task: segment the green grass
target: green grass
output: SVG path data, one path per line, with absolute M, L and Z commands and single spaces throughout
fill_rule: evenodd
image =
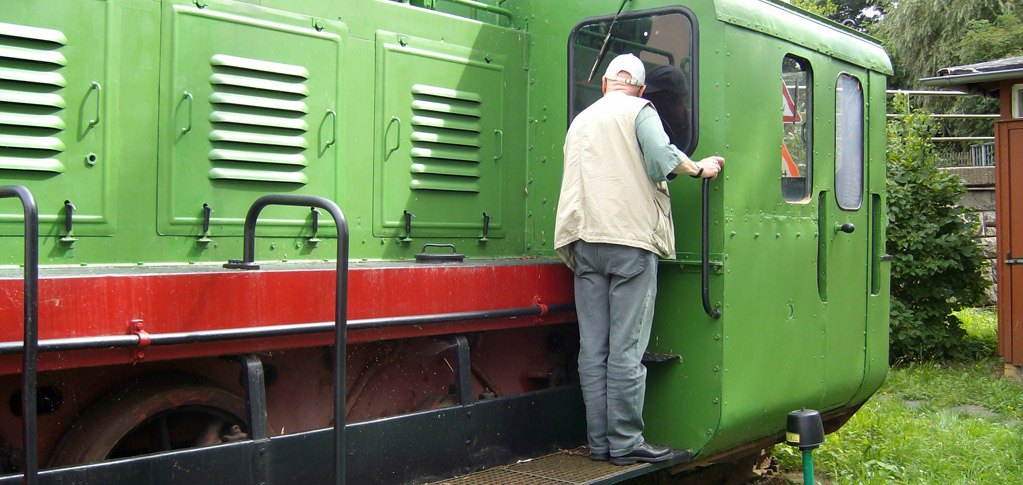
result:
M 1003 360 L 994 354 L 996 339 L 996 320 L 993 310 L 971 309 L 959 313 L 970 338 L 980 341 L 992 351 L 984 358 L 971 362 L 941 363 L 914 363 L 892 368 L 884 385 L 843 428 L 827 437 L 825 443 L 814 454 L 815 471 L 836 483 L 885 484 L 889 483 L 952 484 L 1023 484 L 1023 384 L 1002 379 Z M 798 452 L 782 443 L 774 448 L 784 472 L 801 472 L 801 463 Z

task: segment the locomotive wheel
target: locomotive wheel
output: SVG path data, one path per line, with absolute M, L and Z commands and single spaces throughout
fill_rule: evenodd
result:
M 226 438 L 238 438 L 241 430 L 246 430 L 246 406 L 243 399 L 198 377 L 190 376 L 131 383 L 106 394 L 93 403 L 65 433 L 49 460 L 49 466 L 65 466 L 176 449 L 204 446 L 221 443 Z

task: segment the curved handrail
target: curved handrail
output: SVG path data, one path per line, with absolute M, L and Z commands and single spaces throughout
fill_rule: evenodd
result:
M 704 309 L 708 316 L 715 319 L 720 318 L 721 314 L 720 310 L 712 308 L 709 299 L 709 185 L 710 179 L 703 179 L 702 188 L 702 249 L 701 253 L 702 261 L 701 275 L 702 281 L 702 301 Z
M 37 484 L 38 474 L 38 451 L 36 387 L 38 336 L 38 211 L 34 197 L 26 187 L 19 185 L 0 186 L 0 198 L 18 197 L 21 201 L 25 215 L 24 232 L 24 343 L 22 385 L 22 404 L 24 455 L 24 484 L 31 485 Z
M 453 3 L 476 9 L 483 10 L 487 12 L 506 17 L 509 21 L 513 21 L 513 14 L 511 10 L 491 5 L 481 2 L 473 0 L 447 0 Z
M 306 206 L 323 208 L 333 217 L 338 232 L 335 302 L 335 324 L 334 429 L 334 461 L 335 483 L 343 485 L 345 478 L 344 442 L 345 418 L 345 381 L 347 306 L 348 259 L 349 249 L 349 230 L 346 218 L 336 203 L 323 197 L 288 194 L 269 194 L 261 197 L 252 204 L 246 216 L 244 232 L 243 261 L 231 260 L 224 267 L 244 269 L 259 269 L 254 263 L 254 242 L 256 222 L 259 214 L 264 207 L 271 205 Z

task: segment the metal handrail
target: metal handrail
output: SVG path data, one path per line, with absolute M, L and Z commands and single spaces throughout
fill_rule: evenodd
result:
M 938 114 L 930 113 L 926 116 L 936 119 L 998 119 L 1002 116 L 996 113 L 994 114 L 959 114 L 955 113 L 947 114 Z M 886 118 L 899 118 L 903 116 L 903 114 L 893 113 L 886 114 Z
M 669 65 L 674 65 L 674 55 L 672 52 L 625 39 L 614 37 L 613 36 L 609 42 L 614 42 L 627 47 L 637 48 L 641 51 L 648 52 L 665 57 Z M 577 33 L 584 35 L 601 39 L 604 37 L 602 34 L 584 29 L 580 29 Z
M 908 98 L 912 96 L 968 96 L 973 94 L 964 91 L 948 90 L 887 90 L 886 93 L 889 96 L 901 94 Z M 942 119 L 998 119 L 1002 116 L 996 113 L 990 114 L 970 114 L 948 113 L 934 114 L 936 113 L 928 113 L 929 118 Z M 971 142 L 976 141 L 985 142 L 994 141 L 994 136 L 953 136 L 947 137 L 933 136 L 929 139 L 933 142 Z M 902 116 L 902 114 L 896 113 L 887 113 L 885 118 L 892 119 Z M 906 106 L 908 114 L 909 106 L 909 102 Z
M 720 310 L 712 308 L 709 299 L 709 185 L 710 179 L 703 179 L 702 188 L 702 242 L 701 255 L 702 259 L 701 268 L 702 292 L 702 301 L 704 309 L 707 315 L 715 319 L 720 318 L 721 314 Z
M 928 96 L 958 96 L 971 95 L 968 92 L 955 90 L 900 90 L 892 89 L 890 90 L 886 90 L 886 95 L 892 95 L 901 94 L 909 96 L 917 95 Z
M 19 185 L 0 186 L 0 198 L 18 197 L 21 201 L 25 215 L 24 230 L 24 274 L 23 278 L 24 290 L 24 311 L 22 393 L 22 409 L 24 452 L 24 468 L 23 483 L 27 485 L 37 484 L 38 474 L 38 450 L 36 388 L 38 339 L 38 210 L 33 195 L 26 187 Z
M 485 11 L 506 17 L 509 21 L 513 21 L 513 14 L 511 10 L 495 6 L 472 0 L 446 0 L 446 1 L 468 7 Z
M 244 231 L 243 261 L 231 260 L 224 267 L 247 269 L 258 269 L 254 263 L 254 239 L 257 218 L 262 209 L 270 205 L 305 206 L 324 208 L 331 215 L 337 228 L 337 261 L 335 295 L 335 315 L 334 328 L 335 332 L 334 415 L 334 476 L 336 484 L 345 484 L 344 440 L 345 420 L 345 393 L 346 349 L 349 229 L 345 216 L 336 203 L 323 197 L 288 194 L 269 194 L 261 197 L 252 204 L 246 216 Z
M 362 330 L 430 325 L 479 320 L 490 320 L 568 312 L 575 311 L 575 303 L 561 303 L 555 304 L 485 310 L 371 318 L 346 321 L 347 330 Z M 333 331 L 334 322 L 303 323 L 182 332 L 160 333 L 147 333 L 147 346 L 152 347 L 263 338 L 317 334 Z M 138 347 L 143 339 L 139 334 L 90 337 L 82 337 L 42 340 L 38 342 L 38 352 L 43 353 L 67 351 L 96 350 Z M 0 342 L 0 355 L 11 355 L 21 353 L 24 347 L 20 341 Z

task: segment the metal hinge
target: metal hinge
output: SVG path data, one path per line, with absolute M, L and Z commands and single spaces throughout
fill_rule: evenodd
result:
M 1023 265 L 1023 258 L 1013 258 L 1011 254 L 1012 253 L 1007 253 L 1006 258 L 1004 262 L 1008 265 L 1016 265 L 1018 264 Z

